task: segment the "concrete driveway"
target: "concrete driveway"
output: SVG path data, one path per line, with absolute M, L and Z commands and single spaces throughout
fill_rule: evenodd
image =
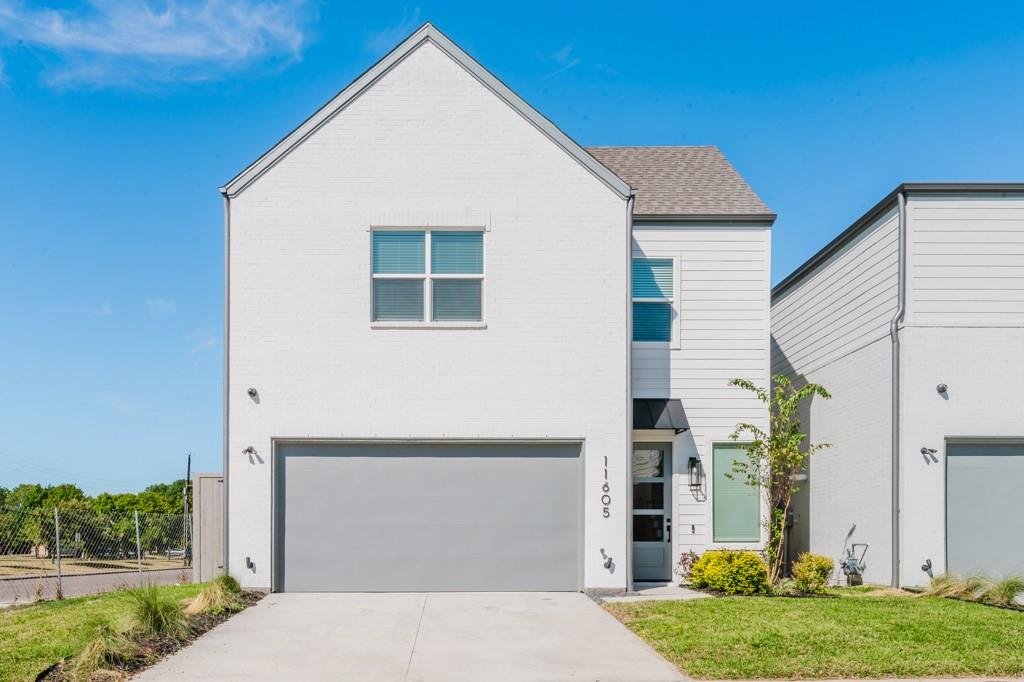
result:
M 241 679 L 390 681 L 531 681 L 578 680 L 630 682 L 662 682 L 684 680 L 680 673 L 586 596 L 573 593 L 434 593 L 426 594 L 272 594 L 138 677 L 141 681 Z

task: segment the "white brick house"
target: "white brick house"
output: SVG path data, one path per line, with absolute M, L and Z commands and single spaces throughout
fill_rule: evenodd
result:
M 811 460 L 808 483 L 798 499 L 792 556 L 804 549 L 836 557 L 855 543 L 866 561 L 865 582 L 921 585 L 942 572 L 1024 573 L 1024 393 L 1024 183 L 914 183 L 901 185 L 774 289 L 772 312 L 773 370 L 826 386 L 834 396 L 830 401 L 813 400 L 804 422 L 812 441 L 833 444 Z
M 225 470 L 227 485 L 227 570 L 248 586 L 284 590 L 628 589 L 632 580 L 668 580 L 679 552 L 718 545 L 761 546 L 757 493 L 715 478 L 715 464 L 735 455 L 727 436 L 738 421 L 766 422 L 765 410 L 726 382 L 736 376 L 767 383 L 770 235 L 773 216 L 715 148 L 582 148 L 427 23 L 222 189 L 225 198 L 226 284 Z

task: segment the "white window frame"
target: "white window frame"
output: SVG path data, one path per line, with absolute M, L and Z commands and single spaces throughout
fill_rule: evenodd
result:
M 675 256 L 663 256 L 643 253 L 639 254 L 634 254 L 631 259 L 631 265 L 633 260 L 672 260 L 671 272 L 673 278 L 671 296 L 667 298 L 631 297 L 631 304 L 636 303 L 668 303 L 670 307 L 670 341 L 632 341 L 633 329 L 629 329 L 632 346 L 639 348 L 668 348 L 674 350 L 680 350 L 679 313 L 677 303 L 680 299 L 681 283 L 679 268 L 679 258 Z M 632 278 L 629 284 L 632 288 Z
M 370 299 L 370 314 L 371 328 L 391 329 L 430 328 L 453 329 L 486 329 L 485 314 L 486 238 L 487 229 L 482 226 L 373 226 L 369 229 L 370 237 L 370 270 L 371 276 Z M 424 232 L 424 273 L 373 273 L 373 233 L 386 231 L 411 232 Z M 482 234 L 482 265 L 480 274 L 446 273 L 432 273 L 432 235 L 434 231 L 443 232 L 463 231 L 468 232 L 478 232 Z M 374 292 L 373 281 L 378 280 L 419 280 L 424 288 L 423 293 L 423 320 L 407 320 L 379 321 L 374 319 Z M 433 284 L 434 280 L 473 280 L 481 282 L 481 310 L 480 320 L 462 320 L 440 321 L 433 320 Z

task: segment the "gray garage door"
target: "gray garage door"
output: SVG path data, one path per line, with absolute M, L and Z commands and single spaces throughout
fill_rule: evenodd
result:
M 1024 444 L 960 443 L 947 446 L 947 565 L 950 572 L 965 574 L 980 572 L 992 574 L 1024 574 Z
M 455 444 L 295 445 L 279 447 L 277 463 L 277 555 L 275 588 L 286 591 L 578 590 L 581 586 L 581 455 L 579 445 Z

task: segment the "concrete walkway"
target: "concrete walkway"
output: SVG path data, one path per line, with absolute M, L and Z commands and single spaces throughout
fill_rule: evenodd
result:
M 610 682 L 677 682 L 686 678 L 585 595 L 572 593 L 432 593 L 428 594 L 272 594 L 137 678 L 145 681 L 237 679 L 456 682 L 588 680 Z
M 620 596 L 604 597 L 601 601 L 613 603 L 624 603 L 650 601 L 686 601 L 695 599 L 710 598 L 711 595 L 669 583 L 635 583 L 632 591 Z

